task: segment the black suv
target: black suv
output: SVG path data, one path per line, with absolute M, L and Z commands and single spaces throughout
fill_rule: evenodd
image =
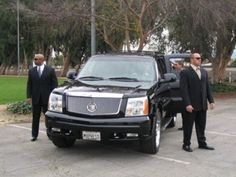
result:
M 175 114 L 180 111 L 181 99 L 179 96 L 179 88 L 175 73 L 171 73 L 171 65 L 169 61 L 169 57 L 154 55 L 130 54 L 106 54 L 104 55 L 96 55 L 91 57 L 79 73 L 75 80 L 53 90 L 49 99 L 49 108 L 46 114 L 46 122 L 47 134 L 50 140 L 58 147 L 72 147 L 77 139 L 100 141 L 107 140 L 138 140 L 142 151 L 148 153 L 154 154 L 158 151 L 160 144 L 160 132 L 168 126 L 173 127 L 175 124 Z

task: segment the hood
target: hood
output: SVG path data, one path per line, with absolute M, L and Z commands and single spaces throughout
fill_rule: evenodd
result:
M 76 80 L 63 86 L 57 88 L 52 92 L 60 94 L 67 93 L 86 92 L 108 93 L 117 93 L 125 95 L 131 95 L 135 96 L 140 95 L 146 95 L 147 91 L 151 89 L 155 82 L 127 82 L 107 81 L 90 81 L 82 82 L 78 80 Z

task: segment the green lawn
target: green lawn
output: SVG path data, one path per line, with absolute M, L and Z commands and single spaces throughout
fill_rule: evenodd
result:
M 25 76 L 19 76 L 21 77 L 13 76 L 0 76 L 0 104 L 4 104 L 11 103 L 18 101 L 21 101 L 26 99 L 26 89 L 27 77 Z M 65 79 L 66 78 L 59 78 L 59 83 L 62 83 Z
M 11 103 L 18 101 L 26 100 L 26 89 L 27 77 L 25 76 L 19 76 L 21 77 L 13 76 L 0 76 L 0 104 L 4 104 Z M 213 92 L 217 93 L 220 92 L 236 92 L 236 87 L 234 86 L 230 86 L 222 84 L 213 84 L 212 87 Z M 59 78 L 59 84 L 63 83 L 66 78 Z

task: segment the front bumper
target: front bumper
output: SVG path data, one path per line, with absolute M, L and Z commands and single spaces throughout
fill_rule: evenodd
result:
M 99 131 L 104 136 L 101 136 L 105 138 L 109 136 L 113 133 L 135 133 L 139 134 L 139 137 L 142 137 L 150 135 L 151 129 L 151 121 L 150 117 L 146 116 L 133 117 L 113 118 L 86 118 L 74 116 L 48 111 L 46 113 L 46 121 L 47 133 L 49 134 L 53 134 L 52 128 L 56 128 L 73 131 L 73 137 L 74 135 L 77 139 L 81 137 L 81 132 L 84 131 Z

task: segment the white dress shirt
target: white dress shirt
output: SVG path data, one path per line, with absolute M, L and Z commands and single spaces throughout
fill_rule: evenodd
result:
M 191 66 L 197 74 L 199 78 L 200 79 L 201 79 L 201 75 L 200 66 L 197 67 L 197 66 L 191 64 Z
M 39 74 L 40 78 L 42 74 L 45 66 L 43 63 L 42 65 L 38 66 L 37 65 L 37 70 Z

